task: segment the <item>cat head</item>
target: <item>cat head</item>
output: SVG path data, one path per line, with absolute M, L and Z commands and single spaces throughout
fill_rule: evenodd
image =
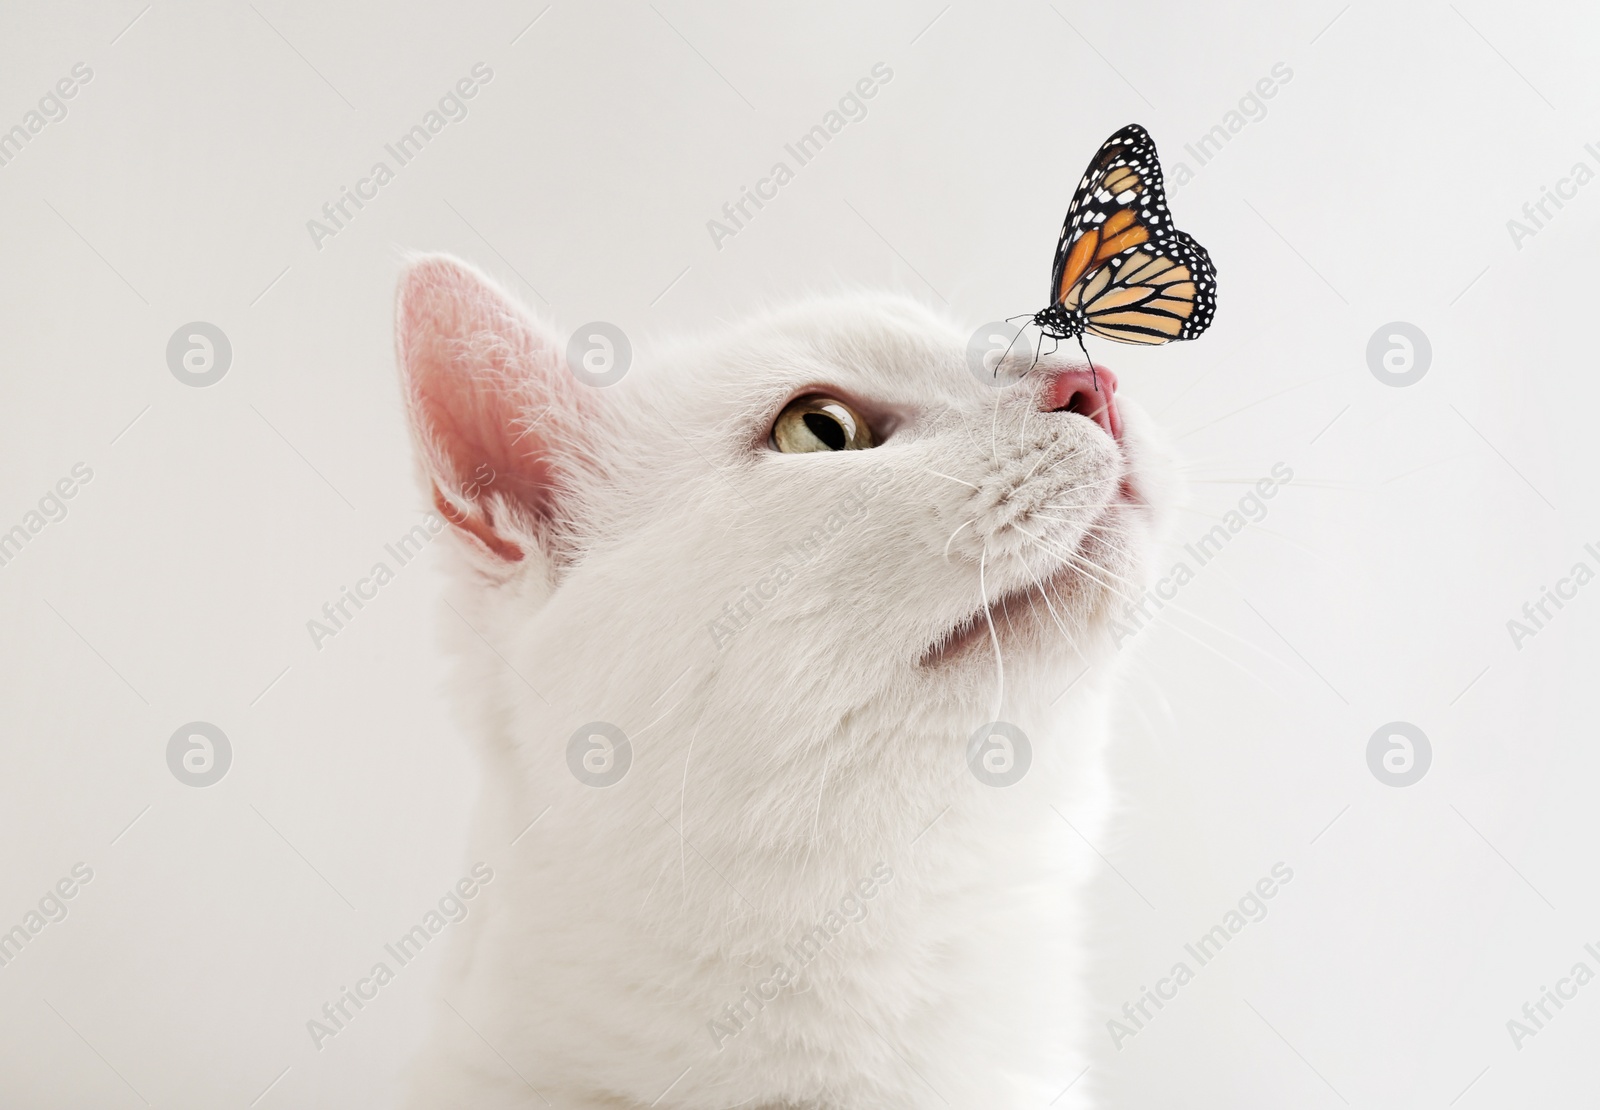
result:
M 1089 665 L 1115 652 L 1110 621 L 1143 587 L 1146 564 L 1171 496 L 1171 469 L 1141 415 L 1115 397 L 1115 376 L 1050 359 L 998 386 L 970 367 L 966 333 L 904 296 L 858 295 L 811 301 L 757 317 L 713 336 L 651 351 L 613 385 L 584 385 L 567 366 L 567 344 L 478 271 L 446 256 L 410 260 L 398 296 L 398 357 L 426 489 L 458 540 L 460 614 L 501 658 L 479 652 L 513 722 L 523 709 L 557 726 L 601 719 L 637 730 L 672 705 L 687 704 L 771 758 L 831 742 L 863 721 L 949 722 L 963 733 L 1010 710 L 997 706 L 1003 665 L 1006 705 L 1043 707 Z

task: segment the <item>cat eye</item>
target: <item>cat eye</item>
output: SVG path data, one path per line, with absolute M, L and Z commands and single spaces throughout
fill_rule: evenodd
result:
M 865 419 L 847 404 L 834 398 L 820 395 L 812 395 L 794 400 L 779 414 L 772 431 L 772 445 L 782 453 L 795 453 L 867 449 L 876 445 L 873 434 Z

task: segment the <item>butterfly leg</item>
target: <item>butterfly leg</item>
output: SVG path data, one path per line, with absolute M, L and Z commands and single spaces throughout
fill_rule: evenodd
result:
M 1060 337 L 1051 333 L 1052 347 L 1051 356 L 1054 356 L 1059 348 L 1060 341 Z M 1042 350 L 1042 344 L 1043 334 L 1041 334 L 1040 347 Z
M 1029 372 L 1036 366 L 1040 358 L 1042 350 L 1042 341 L 1045 336 L 1045 332 L 1041 329 L 1040 334 L 1036 343 L 1036 349 L 1033 361 L 1030 365 Z
M 1095 370 L 1094 365 L 1088 354 L 1084 341 L 1082 332 L 1077 337 L 1081 350 L 1091 370 L 1091 377 L 1094 390 L 1098 392 L 1098 387 L 1097 374 Z

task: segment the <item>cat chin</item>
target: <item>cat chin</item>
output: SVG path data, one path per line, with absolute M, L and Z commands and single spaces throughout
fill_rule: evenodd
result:
M 936 680 L 964 670 L 995 670 L 998 655 L 1010 676 L 1026 670 L 1052 673 L 1079 670 L 1103 655 L 1103 629 L 1110 616 L 1103 591 L 1072 568 L 1063 568 L 1039 585 L 1007 592 L 970 616 L 926 649 L 917 664 L 918 671 Z M 1093 608 L 1085 615 L 1085 596 L 1097 595 L 1087 603 Z
M 1069 560 L 1048 573 L 1032 572 L 1029 581 L 1002 591 L 949 628 L 926 647 L 916 666 L 934 677 L 963 668 L 994 668 L 997 654 L 1007 664 L 1060 662 L 1064 668 L 1079 668 L 1117 649 L 1105 646 L 1105 629 L 1125 600 L 1148 584 L 1148 554 L 1170 526 L 1174 489 L 1172 460 L 1166 447 L 1141 410 L 1129 412 L 1129 431 L 1122 445 L 1124 461 L 1116 492 L 1085 529 Z M 1122 536 L 1121 542 L 1110 542 L 1106 536 Z
M 971 614 L 927 648 L 918 663 L 919 668 L 936 671 L 963 666 L 978 660 L 993 661 L 993 652 L 998 648 L 1004 658 L 1019 650 L 1042 650 L 1041 630 L 1050 624 L 1049 608 L 1060 605 L 1056 600 L 1081 587 L 1082 576 L 1071 568 L 1063 567 L 1040 583 L 1005 592 Z

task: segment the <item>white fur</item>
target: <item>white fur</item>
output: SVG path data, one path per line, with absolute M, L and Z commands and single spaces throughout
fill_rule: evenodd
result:
M 1046 1105 L 1084 1067 L 1083 906 L 1076 900 L 1110 801 L 1099 768 L 1115 660 L 1108 615 L 1143 585 L 1144 563 L 1170 497 L 1171 468 L 1126 400 L 1123 446 L 1082 416 L 1039 411 L 1049 364 L 1005 390 L 981 384 L 966 367 L 966 333 L 906 298 L 876 295 L 811 301 L 647 359 L 605 390 L 573 385 L 558 340 L 460 262 L 416 259 L 402 284 L 401 352 L 427 479 L 526 553 L 511 563 L 458 533 L 452 604 L 466 620 L 444 613 L 460 656 L 460 692 L 487 765 L 473 853 L 496 871 L 458 932 L 434 1039 L 416 1070 L 411 1107 L 714 1110 L 1009 1110 Z M 414 353 L 438 339 L 454 374 L 435 394 L 492 372 L 495 399 L 523 408 L 515 450 L 544 451 L 552 469 L 543 516 L 503 489 L 467 498 L 447 441 L 456 431 L 432 426 Z M 784 402 L 809 391 L 836 393 L 871 415 L 886 442 L 868 451 L 784 456 L 768 448 L 768 429 Z M 739 1001 L 881 861 L 894 873 L 797 979 L 726 1038 L 707 1025 Z M 724 647 L 710 624 L 875 472 L 881 484 Z M 1016 786 L 986 787 L 966 767 L 968 737 L 997 718 L 1019 725 L 1031 742 L 1033 766 Z M 594 720 L 617 724 L 632 741 L 633 767 L 618 785 L 582 786 L 567 769 L 568 737 Z M 948 659 L 923 662 L 940 638 L 981 613 L 985 594 L 1010 612 Z M 477 297 L 478 316 L 450 307 Z M 1117 499 L 1126 477 L 1138 503 Z

